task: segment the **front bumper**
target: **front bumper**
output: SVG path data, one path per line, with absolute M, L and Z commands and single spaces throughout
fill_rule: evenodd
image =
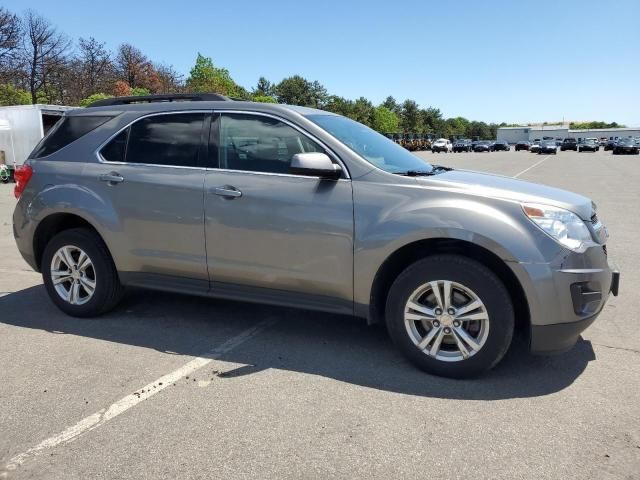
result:
M 638 149 L 634 147 L 621 147 L 623 148 L 618 148 L 614 149 L 614 153 L 619 154 L 636 154 L 638 153 Z
M 545 354 L 559 353 L 569 349 L 573 346 L 582 332 L 593 323 L 604 307 L 610 293 L 617 297 L 621 275 L 615 266 L 610 265 L 602 248 L 594 247 L 591 252 L 584 254 L 584 258 L 572 254 L 559 269 L 555 269 L 548 272 L 550 276 L 544 281 L 538 280 L 539 285 L 536 298 L 539 303 L 532 308 L 530 336 L 530 348 L 532 353 Z M 544 269 L 538 268 L 536 274 L 540 275 Z

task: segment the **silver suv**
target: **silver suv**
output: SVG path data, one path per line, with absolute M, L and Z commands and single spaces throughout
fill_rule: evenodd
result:
M 491 368 L 505 355 L 516 329 L 526 333 L 532 352 L 566 351 L 601 311 L 610 292 L 617 295 L 619 274 L 608 266 L 606 246 L 607 231 L 598 220 L 592 200 L 570 192 L 503 177 L 430 165 L 371 129 L 337 114 L 291 106 L 232 101 L 216 95 L 108 99 L 67 113 L 16 173 L 18 202 L 13 216 L 15 240 L 24 259 L 41 274 L 52 301 L 68 315 L 89 318 L 116 307 L 125 285 L 333 312 L 366 318 L 369 323 L 385 323 L 397 347 L 420 368 L 437 375 L 466 378 Z

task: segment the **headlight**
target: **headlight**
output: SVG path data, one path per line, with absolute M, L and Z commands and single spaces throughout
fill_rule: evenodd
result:
M 564 246 L 575 251 L 579 251 L 585 242 L 592 241 L 592 237 L 590 232 L 584 222 L 573 212 L 560 208 L 546 205 L 525 203 L 527 204 L 521 204 L 525 215 L 547 234 Z

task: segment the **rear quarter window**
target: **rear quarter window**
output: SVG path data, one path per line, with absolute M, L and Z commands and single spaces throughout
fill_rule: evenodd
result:
M 44 137 L 31 154 L 30 158 L 37 159 L 50 155 L 78 139 L 110 120 L 114 116 L 102 116 L 73 116 L 63 117 L 51 131 Z

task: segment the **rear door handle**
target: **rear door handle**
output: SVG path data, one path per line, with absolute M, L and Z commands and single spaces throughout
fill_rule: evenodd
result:
M 99 176 L 99 180 L 104 182 L 108 182 L 110 184 L 123 183 L 124 179 L 121 175 L 116 172 L 112 172 L 108 174 L 103 174 Z
M 230 186 L 223 186 L 214 188 L 213 193 L 216 195 L 228 198 L 237 198 L 242 196 L 242 192 L 234 187 Z

